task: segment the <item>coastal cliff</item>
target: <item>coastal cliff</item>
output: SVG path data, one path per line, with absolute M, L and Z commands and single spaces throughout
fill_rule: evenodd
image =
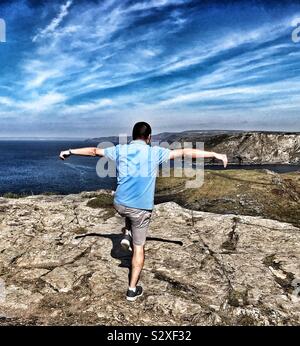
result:
M 247 133 L 245 134 L 227 136 L 218 144 L 214 145 L 213 139 L 211 143 L 213 151 L 219 152 L 223 152 L 227 154 L 230 162 L 241 164 L 300 164 L 300 135 L 294 134 L 283 134 L 261 133 Z
M 186 132 L 164 136 L 160 136 L 162 140 L 166 140 L 169 142 L 177 141 L 182 143 L 187 142 L 191 142 L 195 144 L 197 142 L 203 142 L 206 150 L 208 150 L 227 154 L 229 163 L 244 164 L 300 164 L 300 133 L 252 132 L 243 132 L 239 133 L 233 132 L 224 133 L 220 132 L 211 132 L 204 133 L 196 132 Z
M 119 245 L 123 221 L 112 208 L 112 196 L 110 191 L 97 191 L 73 195 L 33 196 L 18 199 L 0 198 L 0 303 L 0 324 L 39 325 L 96 325 L 296 325 L 300 324 L 300 304 L 297 287 L 300 277 L 300 229 L 291 224 L 258 217 L 203 212 L 186 209 L 173 202 L 158 204 L 155 208 L 146 246 L 146 260 L 141 282 L 145 289 L 145 295 L 134 304 L 125 301 L 130 254 L 122 250 Z
M 176 133 L 163 133 L 157 134 L 152 137 L 153 142 L 167 142 L 170 144 L 176 142 L 182 143 L 187 142 L 191 142 L 195 145 L 196 142 L 203 142 L 205 150 L 226 153 L 230 163 L 239 164 L 300 164 L 300 133 L 270 132 L 250 132 L 228 131 L 185 131 Z M 94 143 L 107 142 L 118 143 L 118 136 L 94 138 L 86 141 Z M 208 159 L 207 163 L 218 163 Z

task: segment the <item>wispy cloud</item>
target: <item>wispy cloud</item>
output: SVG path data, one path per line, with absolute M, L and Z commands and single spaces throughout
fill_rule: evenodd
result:
M 66 16 L 68 15 L 69 11 L 68 11 L 73 2 L 73 0 L 68 0 L 65 4 L 61 6 L 58 14 L 45 29 L 40 30 L 38 34 L 33 37 L 32 41 L 34 42 L 50 34 L 52 34 L 61 23 Z
M 8 97 L 0 97 L 0 105 L 5 106 L 12 106 L 14 103 L 12 99 Z

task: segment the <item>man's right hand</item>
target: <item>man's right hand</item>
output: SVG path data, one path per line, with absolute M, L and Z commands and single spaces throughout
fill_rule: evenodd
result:
M 59 156 L 60 158 L 60 159 L 64 160 L 70 156 L 70 151 L 68 150 L 64 151 L 61 151 Z
M 221 160 L 222 162 L 223 160 L 223 164 L 225 168 L 226 168 L 226 167 L 228 163 L 227 155 L 225 154 L 221 154 L 215 153 L 214 157 L 217 159 Z

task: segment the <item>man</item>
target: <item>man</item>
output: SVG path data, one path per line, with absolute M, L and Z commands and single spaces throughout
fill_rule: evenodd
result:
M 119 145 L 103 149 L 93 147 L 67 150 L 60 153 L 60 158 L 64 160 L 71 155 L 98 156 L 104 156 L 116 162 L 117 174 L 117 188 L 114 199 L 114 206 L 118 213 L 125 218 L 125 235 L 121 242 L 122 246 L 130 250 L 132 243 L 133 250 L 130 280 L 129 286 L 127 292 L 127 300 L 134 301 L 144 293 L 142 287 L 137 285 L 144 263 L 144 247 L 148 228 L 154 203 L 154 194 L 157 168 L 160 163 L 180 157 L 204 158 L 209 157 L 218 159 L 223 161 L 224 167 L 228 164 L 226 155 L 194 149 L 178 149 L 172 150 L 156 146 L 151 147 L 151 126 L 145 122 L 139 122 L 134 125 L 132 136 L 132 141 L 128 144 Z

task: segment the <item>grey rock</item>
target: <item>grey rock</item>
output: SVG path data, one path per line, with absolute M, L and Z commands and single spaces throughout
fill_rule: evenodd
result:
M 156 205 L 146 245 L 146 263 L 141 279 L 146 294 L 134 304 L 124 301 L 128 282 L 128 267 L 130 263 L 130 253 L 124 252 L 119 245 L 123 221 L 110 207 L 92 208 L 86 204 L 92 198 L 109 194 L 106 190 L 91 193 L 63 196 L 35 196 L 18 199 L 1 199 L 1 206 L 6 208 L 0 214 L 0 277 L 5 285 L 5 299 L 0 302 L 0 316 L 10 316 L 0 320 L 1 324 L 76 325 L 89 324 L 126 325 L 300 325 L 300 299 L 297 295 L 296 283 L 300 276 L 300 229 L 290 224 L 257 217 L 215 214 L 185 209 L 172 202 Z
M 265 133 L 255 132 L 253 133 L 247 133 L 234 135 L 226 137 L 221 143 L 213 146 L 213 150 L 217 152 L 223 152 L 227 153 L 230 162 L 234 162 L 244 164 L 263 164 L 270 163 L 275 164 L 279 163 L 284 164 L 299 164 L 300 160 L 300 134 L 269 133 Z

